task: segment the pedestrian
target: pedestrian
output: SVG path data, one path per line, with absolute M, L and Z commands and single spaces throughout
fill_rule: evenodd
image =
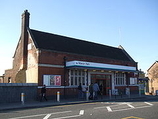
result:
M 103 88 L 102 84 L 100 85 L 99 86 L 101 99 L 103 98 Z
M 41 96 L 40 101 L 44 100 L 42 99 L 44 98 L 47 102 L 46 93 L 46 86 L 44 84 L 43 87 L 41 89 Z
M 83 97 L 81 97 L 85 99 L 86 97 L 86 95 L 87 89 L 84 85 L 83 83 L 82 89 L 82 93 Z
M 94 95 L 94 99 L 98 99 L 98 93 L 100 90 L 97 82 L 95 82 L 93 86 Z
M 78 97 L 79 99 L 83 98 L 83 94 L 81 82 L 78 87 Z
M 89 94 L 90 92 L 89 99 L 92 100 L 93 100 L 93 84 L 92 82 L 89 86 Z

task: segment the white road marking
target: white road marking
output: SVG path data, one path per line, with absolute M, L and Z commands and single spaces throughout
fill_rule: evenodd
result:
M 129 108 L 124 109 L 114 110 L 111 112 L 123 111 L 134 109 L 144 108 L 148 107 L 152 107 L 150 106 L 141 106 L 141 107 Z
M 100 109 L 107 108 L 108 112 L 111 112 L 122 111 L 134 109 L 145 108 L 153 106 L 153 104 L 147 102 L 143 102 L 147 104 L 146 106 L 142 106 L 138 107 L 137 106 L 133 106 L 132 103 L 124 102 L 122 103 L 117 103 L 117 105 L 105 106 L 107 107 L 104 106 L 100 107 L 96 107 L 93 109 Z M 126 105 L 129 106 L 123 109 L 121 105 Z M 112 109 L 115 108 L 116 108 L 117 106 L 117 109 Z M 138 106 L 139 106 L 139 105 L 138 104 Z M 129 109 L 129 107 L 130 107 L 130 108 Z M 121 108 L 122 108 L 122 109 L 121 110 Z
M 143 102 L 145 103 L 152 106 L 154 104 L 152 104 L 148 102 Z
M 84 110 L 80 110 L 79 115 L 84 115 Z
M 126 102 L 121 102 L 123 103 L 118 103 L 119 105 L 130 104 L 132 103 Z
M 118 106 L 130 104 L 131 103 L 119 103 L 117 104 L 109 106 L 112 107 L 117 107 Z
M 42 119 L 48 119 L 51 115 L 52 114 L 48 114 Z
M 47 115 L 48 114 L 41 114 L 37 115 L 33 115 L 20 117 L 8 118 L 11 119 L 19 119 L 26 118 L 35 117 Z M 69 113 L 73 111 L 62 111 L 64 112 L 60 112 L 50 113 L 51 115 L 54 114 Z
M 33 115 L 20 117 L 8 118 L 11 119 L 20 119 L 34 117 L 42 116 L 47 115 L 42 119 L 48 119 L 51 115 L 55 114 L 68 113 L 73 112 L 71 111 L 65 111 L 63 112 L 58 112 L 47 114 L 45 114 Z M 80 110 L 79 114 L 78 115 L 66 116 L 62 117 L 52 118 L 53 119 L 62 119 L 71 118 L 78 117 L 84 115 L 84 110 Z
M 82 116 L 80 115 L 74 115 L 70 116 L 63 117 L 51 118 L 53 119 L 61 119 L 72 118 Z
M 130 104 L 126 104 L 130 107 L 132 108 L 136 108 Z
M 62 117 L 52 118 L 53 119 L 62 119 L 71 118 L 78 117 L 84 115 L 84 110 L 80 110 L 79 115 L 66 116 Z
M 122 103 L 118 103 L 114 105 L 108 106 L 111 107 L 115 107 L 121 105 L 130 104 L 128 103 L 122 102 L 124 103 L 120 102 Z M 103 106 L 99 107 L 95 107 L 94 109 L 100 109 L 107 108 L 107 106 Z M 113 104 L 115 103 L 110 103 Z
M 112 112 L 112 109 L 108 106 L 106 107 L 109 112 Z
M 105 106 L 101 106 L 103 107 L 96 107 L 93 109 L 102 109 L 107 107 Z

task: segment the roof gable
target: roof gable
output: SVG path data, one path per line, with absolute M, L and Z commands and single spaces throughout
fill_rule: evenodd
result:
M 100 57 L 113 59 L 117 60 L 130 61 L 134 61 L 132 60 L 131 59 L 123 50 L 123 49 L 113 47 L 100 44 L 87 41 L 77 39 L 64 36 L 48 33 L 35 30 L 31 29 L 29 31 L 35 43 L 37 48 L 41 49 L 57 51 L 64 52 L 79 54 L 86 55 L 95 56 Z
M 158 63 L 158 61 L 155 61 L 150 67 L 147 71 L 148 73 L 151 69 L 152 71 L 152 68 L 156 67 Z

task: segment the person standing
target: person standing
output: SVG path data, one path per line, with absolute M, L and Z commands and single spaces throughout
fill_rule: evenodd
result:
M 83 94 L 81 82 L 78 87 L 78 97 L 79 99 L 83 98 Z
M 103 87 L 101 83 L 99 86 L 101 99 L 103 98 Z
M 40 101 L 44 100 L 42 99 L 44 98 L 47 102 L 46 93 L 46 86 L 44 84 L 43 87 L 41 89 L 41 96 Z
M 97 82 L 95 82 L 93 86 L 94 95 L 94 99 L 98 99 L 98 91 L 100 91 L 99 86 Z
M 86 97 L 86 95 L 87 89 L 83 83 L 82 88 L 82 94 L 84 96 L 82 96 L 84 100 Z
M 93 100 L 93 84 L 92 82 L 89 86 L 89 94 L 90 92 L 89 99 L 92 100 Z

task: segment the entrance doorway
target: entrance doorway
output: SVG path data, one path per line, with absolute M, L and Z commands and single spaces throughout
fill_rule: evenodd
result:
M 110 90 L 112 86 L 111 79 L 111 75 L 109 74 L 92 74 L 91 77 L 91 81 L 94 85 L 95 82 L 97 82 L 103 95 L 109 95 L 109 90 Z

